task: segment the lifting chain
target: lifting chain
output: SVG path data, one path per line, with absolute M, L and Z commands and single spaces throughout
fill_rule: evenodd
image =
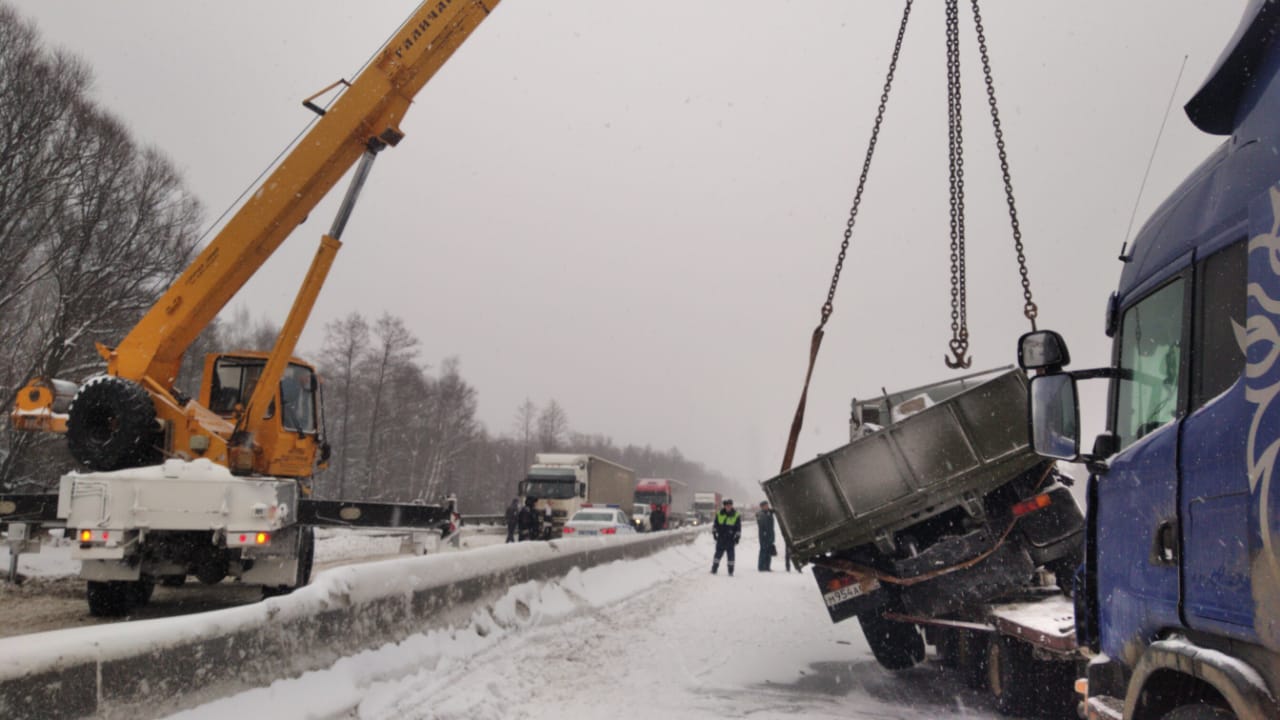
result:
M 812 333 L 809 361 L 802 392 L 790 431 L 780 471 L 785 473 L 791 468 L 804 416 L 808 390 L 824 332 L 824 328 L 833 312 L 836 292 L 872 162 L 898 63 L 912 6 L 914 0 L 906 0 L 889 67 L 883 87 L 869 142 L 844 232 L 827 297 L 821 309 L 820 322 Z
M 946 365 L 952 369 L 969 368 L 972 360 L 968 357 L 967 294 L 966 280 L 963 137 L 958 0 L 946 0 L 946 45 L 950 195 L 950 246 L 951 322 L 952 338 L 949 343 L 951 357 L 944 358 Z
M 1032 331 L 1036 331 L 1037 306 L 1033 300 L 1031 287 L 1013 191 L 1011 177 L 997 104 L 983 24 L 978 0 L 972 0 L 972 9 L 987 95 L 1002 174 L 1024 299 L 1024 316 L 1028 319 Z
M 827 298 L 821 309 L 821 316 L 819 330 L 824 327 L 834 310 L 834 299 L 869 173 L 890 94 L 912 6 L 913 0 L 906 1 L 886 78 L 883 87 L 868 146 L 844 231 Z

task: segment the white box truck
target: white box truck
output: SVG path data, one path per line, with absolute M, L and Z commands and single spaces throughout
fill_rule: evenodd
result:
M 618 506 L 630 517 L 632 510 L 636 476 L 635 471 L 599 457 L 586 454 L 538 453 L 524 481 L 519 484 L 519 495 L 538 499 L 535 508 L 544 513 L 548 507 L 551 511 L 551 537 L 559 537 L 566 522 L 585 504 Z

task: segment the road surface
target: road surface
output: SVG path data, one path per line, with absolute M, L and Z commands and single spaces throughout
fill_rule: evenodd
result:
M 737 576 L 710 575 L 711 540 L 703 535 L 696 542 L 644 558 L 571 573 L 560 582 L 519 585 L 493 605 L 477 609 L 468 625 L 419 635 L 400 643 L 341 660 L 328 669 L 221 700 L 177 716 L 185 719 L 264 716 L 285 712 L 294 717 L 376 720 L 444 720 L 518 718 L 526 720 L 557 720 L 608 717 L 888 719 L 997 718 L 989 700 L 931 662 L 897 675 L 882 670 L 874 661 L 855 622 L 832 626 L 808 573 L 756 572 L 753 538 L 742 542 Z

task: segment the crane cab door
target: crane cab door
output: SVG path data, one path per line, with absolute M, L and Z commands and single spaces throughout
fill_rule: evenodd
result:
M 224 418 L 235 418 L 248 402 L 266 365 L 266 358 L 249 355 L 214 354 L 206 361 L 205 385 L 202 389 L 202 405 Z M 309 367 L 300 363 L 289 363 L 281 380 L 279 389 L 264 415 L 266 419 L 275 418 L 277 405 L 284 407 L 280 417 L 280 426 L 284 431 L 300 433 L 315 433 L 317 426 L 317 382 L 314 371 Z

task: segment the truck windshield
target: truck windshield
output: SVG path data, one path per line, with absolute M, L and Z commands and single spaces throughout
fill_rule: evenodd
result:
M 669 502 L 667 494 L 659 492 L 636 492 L 633 502 L 648 505 L 656 504 L 663 505 Z
M 524 483 L 524 495 L 544 499 L 569 499 L 577 496 L 577 486 L 572 476 L 564 478 L 550 478 L 530 476 Z

